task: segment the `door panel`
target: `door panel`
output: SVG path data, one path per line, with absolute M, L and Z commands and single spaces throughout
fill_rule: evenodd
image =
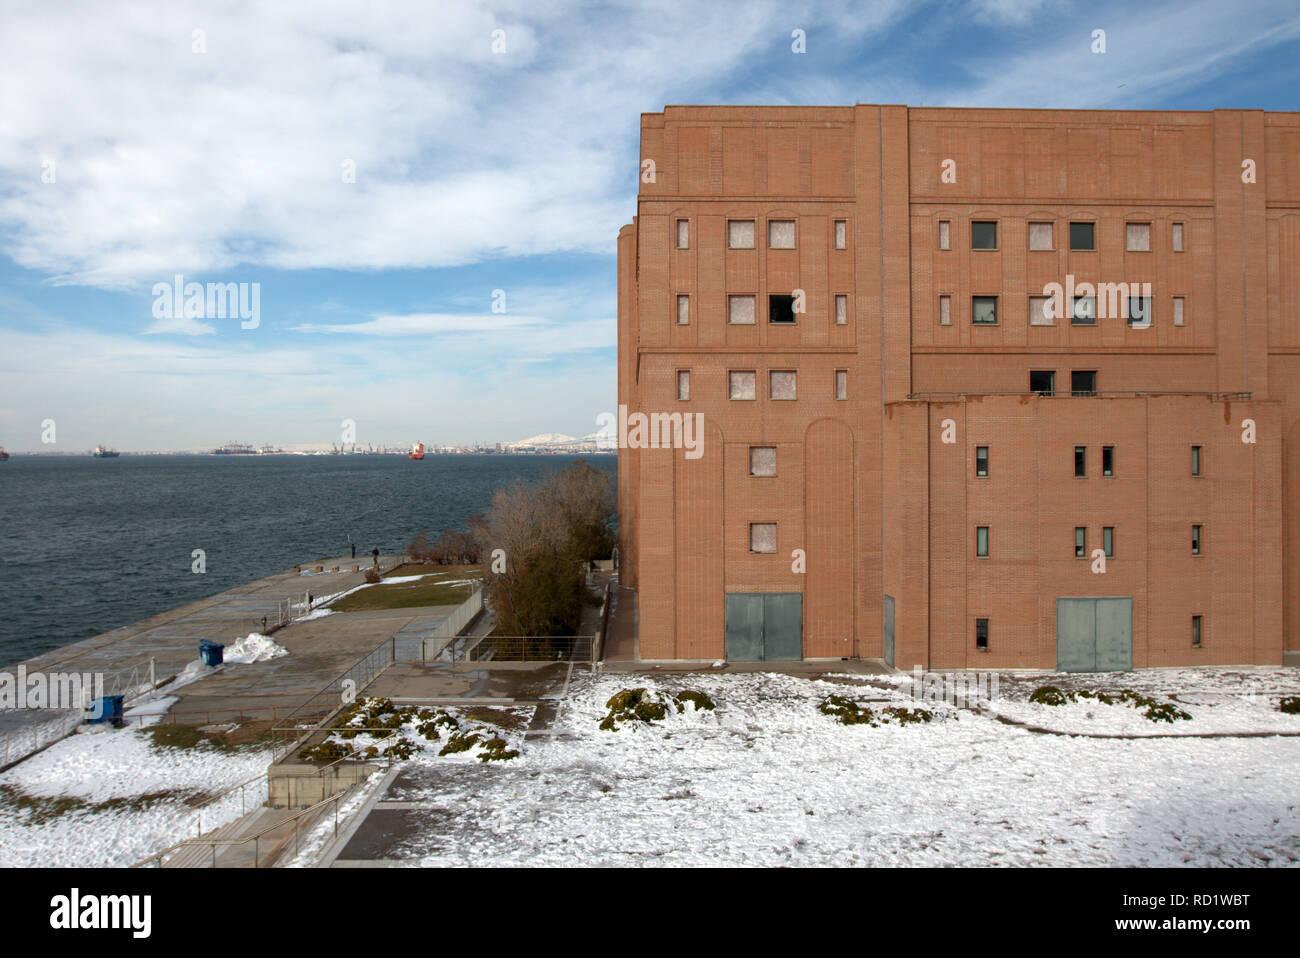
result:
M 1067 672 L 1087 672 L 1096 670 L 1096 604 L 1094 599 L 1057 598 L 1057 670 Z
M 763 657 L 763 599 L 762 595 L 742 594 L 726 594 L 726 656 L 728 660 L 745 661 L 761 661 Z
M 1126 671 L 1132 669 L 1132 600 L 1128 598 L 1102 598 L 1097 600 L 1096 651 L 1096 671 Z
M 892 667 L 894 663 L 895 611 L 893 597 L 886 595 L 884 599 L 884 623 L 883 634 L 884 638 L 883 657 L 885 663 Z
M 783 594 L 763 594 L 763 660 L 797 660 L 802 658 L 802 595 L 798 593 Z

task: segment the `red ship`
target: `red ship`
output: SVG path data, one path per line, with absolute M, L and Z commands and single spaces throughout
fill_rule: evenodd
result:
M 417 443 L 413 445 L 411 452 L 408 454 L 408 458 L 414 460 L 422 460 L 424 457 L 424 447 L 422 443 Z

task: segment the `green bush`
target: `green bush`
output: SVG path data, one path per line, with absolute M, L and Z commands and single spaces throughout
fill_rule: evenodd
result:
M 1278 711 L 1288 714 L 1300 714 L 1300 696 L 1288 696 L 1282 698 L 1277 707 Z
M 481 735 L 475 733 L 456 733 L 450 737 L 439 753 L 440 756 L 465 752 L 469 750 L 482 741 Z
M 651 692 L 644 688 L 622 689 L 606 702 L 609 712 L 599 725 L 600 730 L 616 731 L 620 723 L 632 722 L 651 723 L 665 720 L 669 713 L 669 708 L 675 706 L 677 713 L 686 712 L 686 703 L 692 703 L 697 710 L 712 711 L 717 707 L 705 693 L 689 690 L 674 694 Z
M 478 757 L 482 762 L 497 761 L 505 761 L 518 757 L 519 751 L 506 748 L 508 744 L 505 739 L 499 736 L 493 736 L 482 743 L 483 750 Z
M 316 762 L 325 762 L 334 761 L 346 757 L 350 752 L 348 747 L 340 743 L 327 741 L 312 747 L 302 749 L 298 756 L 301 761 Z
M 854 699 L 841 695 L 833 694 L 828 696 L 819 704 L 818 708 L 822 713 L 836 718 L 843 725 L 869 724 L 875 725 L 873 711 L 868 707 L 859 705 Z
M 1064 705 L 1068 699 L 1059 687 L 1048 685 L 1037 688 L 1029 697 L 1029 702 L 1054 706 Z
M 1124 704 L 1143 710 L 1144 717 L 1151 721 L 1171 723 L 1180 720 L 1191 720 L 1191 715 L 1171 701 L 1160 701 L 1127 688 L 1113 694 L 1102 690 L 1071 690 L 1066 692 L 1055 686 L 1041 686 L 1030 695 L 1029 701 L 1052 706 L 1064 705 L 1068 701 L 1087 700 L 1106 705 Z
M 691 702 L 697 710 L 703 710 L 712 711 L 716 708 L 715 704 L 707 694 L 694 690 L 685 690 L 674 696 L 680 712 L 685 711 L 685 703 Z

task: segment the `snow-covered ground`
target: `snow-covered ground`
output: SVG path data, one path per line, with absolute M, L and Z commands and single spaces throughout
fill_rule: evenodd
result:
M 1300 863 L 1300 738 L 1100 739 L 1034 733 L 967 710 L 936 706 L 936 720 L 924 725 L 843 726 L 816 707 L 831 692 L 878 700 L 870 706 L 930 707 L 881 682 L 808 680 L 776 674 L 712 674 L 683 676 L 590 676 L 577 678 L 555 724 L 556 737 L 526 742 L 519 760 L 488 766 L 413 765 L 404 777 L 400 798 L 451 811 L 426 835 L 413 835 L 403 846 L 411 864 L 744 865 L 1292 865 Z M 1179 673 L 1128 673 L 1119 685 L 1153 693 L 1165 688 L 1196 700 L 1186 731 L 1272 718 L 1263 699 L 1219 721 L 1220 697 L 1245 681 L 1186 669 Z M 694 687 L 714 697 L 718 711 L 671 715 L 664 723 L 600 732 L 607 698 L 632 684 L 669 691 Z M 1259 685 L 1295 690 L 1296 670 L 1248 670 Z M 1075 724 L 1090 728 L 1096 719 L 1076 718 Z M 1031 676 L 1025 695 L 1042 682 Z
M 243 805 L 238 791 L 199 811 L 190 803 L 224 791 L 265 771 L 272 757 L 269 750 L 224 751 L 207 745 L 188 749 L 157 748 L 137 721 L 119 730 L 103 725 L 67 738 L 0 775 L 0 867 L 126 866 L 182 840 L 241 816 Z M 266 799 L 264 783 L 247 786 L 243 800 L 250 811 Z M 73 799 L 60 814 L 50 814 L 55 808 L 43 799 Z

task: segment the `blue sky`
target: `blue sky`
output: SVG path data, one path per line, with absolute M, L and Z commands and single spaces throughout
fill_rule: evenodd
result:
M 854 104 L 1143 109 L 1241 107 L 1295 111 L 1300 83 L 1300 16 L 1294 3 L 1069 3 L 1027 0 L 857 3 L 403 3 L 11 3 L 0 12 L 0 444 L 12 450 L 81 450 L 103 442 L 125 449 L 202 449 L 230 439 L 284 445 L 337 443 L 342 419 L 355 420 L 360 443 L 498 441 L 550 431 L 587 435 L 615 404 L 615 237 L 636 210 L 639 114 L 677 103 Z M 230 318 L 155 317 L 153 288 L 178 274 L 193 283 L 258 283 L 261 321 L 253 330 Z M 56 446 L 40 444 L 45 419 L 56 421 Z M 1090 52 L 1096 29 L 1106 30 L 1106 54 Z M 795 29 L 806 32 L 806 54 L 790 50 Z M 492 311 L 494 290 L 505 293 L 505 312 Z

